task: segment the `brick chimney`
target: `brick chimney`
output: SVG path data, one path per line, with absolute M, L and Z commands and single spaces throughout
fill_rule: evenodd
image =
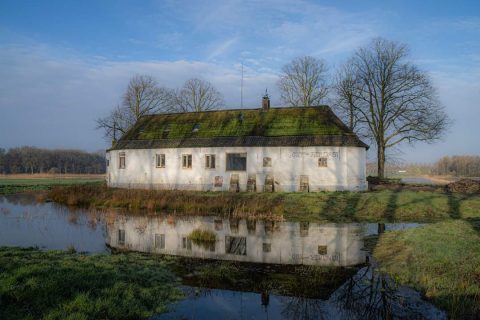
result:
M 270 108 L 270 101 L 267 90 L 266 88 L 265 94 L 262 99 L 262 110 L 265 112 L 269 110 Z

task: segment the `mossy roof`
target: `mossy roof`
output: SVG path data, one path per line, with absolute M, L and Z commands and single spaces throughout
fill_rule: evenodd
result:
M 244 146 L 301 145 L 349 145 L 367 147 L 362 141 L 337 118 L 328 106 L 311 107 L 273 108 L 265 112 L 260 109 L 244 109 L 150 115 L 141 117 L 133 127 L 116 143 L 112 149 L 126 149 L 174 147 Z

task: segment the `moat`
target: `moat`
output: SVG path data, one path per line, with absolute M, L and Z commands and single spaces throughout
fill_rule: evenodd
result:
M 50 203 L 38 203 L 34 194 L 0 195 L 0 246 L 38 247 L 42 249 L 70 250 L 74 249 L 78 252 L 114 254 L 118 252 L 133 251 L 166 256 L 175 259 L 173 270 L 181 280 L 185 299 L 171 306 L 169 313 L 158 315 L 154 319 L 211 319 L 220 318 L 243 319 L 315 319 L 319 318 L 332 319 L 399 318 L 424 318 L 431 319 L 446 318 L 446 314 L 421 299 L 420 294 L 406 287 L 399 287 L 385 274 L 379 271 L 366 248 L 365 237 L 371 237 L 383 231 L 416 227 L 418 224 L 374 224 L 370 223 L 322 224 L 303 222 L 234 219 L 212 216 L 179 216 L 156 214 L 132 214 L 122 210 L 105 210 L 73 208 Z M 192 241 L 188 235 L 195 229 L 208 230 L 215 235 L 215 241 L 206 243 Z

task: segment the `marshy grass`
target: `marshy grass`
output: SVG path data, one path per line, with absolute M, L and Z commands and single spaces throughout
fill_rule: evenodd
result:
M 49 191 L 47 198 L 65 205 L 107 208 L 122 208 L 130 210 L 146 210 L 152 213 L 159 212 L 194 215 L 214 215 L 243 218 L 257 218 L 271 220 L 309 221 L 322 223 L 333 222 L 341 223 L 358 222 L 435 222 L 460 216 L 480 217 L 480 195 L 468 195 L 440 192 L 400 190 L 387 190 L 371 192 L 329 192 L 307 193 L 245 193 L 157 190 L 144 190 L 109 188 L 104 184 L 98 185 L 78 185 L 55 188 Z
M 148 318 L 154 314 L 165 312 L 168 305 L 181 298 L 183 293 L 177 288 L 177 279 L 161 260 L 139 254 L 95 255 L 74 254 L 60 251 L 41 251 L 33 248 L 27 249 L 0 247 L 0 319 L 139 319 Z
M 74 206 L 79 206 L 109 208 L 122 208 L 130 210 L 147 210 L 151 212 L 163 212 L 196 215 L 219 215 L 233 217 L 246 217 L 252 215 L 261 218 L 279 219 L 283 213 L 278 195 L 266 195 L 258 197 L 258 194 L 238 194 L 226 192 L 220 192 L 216 193 L 210 192 L 178 191 L 162 190 L 163 191 L 108 188 L 104 185 L 77 185 L 54 188 L 48 192 L 48 199 L 63 204 Z M 268 206 L 263 202 L 269 197 Z
M 215 242 L 216 240 L 216 233 L 210 230 L 202 229 L 194 229 L 187 237 L 195 243 Z
M 438 223 L 414 229 L 386 233 L 381 235 L 373 252 L 374 256 L 380 263 L 383 269 L 398 282 L 415 288 L 421 292 L 427 299 L 448 312 L 450 319 L 477 319 L 480 314 L 480 227 L 476 223 L 479 219 L 458 219 Z

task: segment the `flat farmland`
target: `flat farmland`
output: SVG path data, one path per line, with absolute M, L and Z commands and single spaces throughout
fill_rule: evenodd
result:
M 13 174 L 11 175 L 0 175 L 0 194 L 6 194 L 27 191 L 48 190 L 54 186 L 99 183 L 105 180 L 105 174 L 28 174 Z

